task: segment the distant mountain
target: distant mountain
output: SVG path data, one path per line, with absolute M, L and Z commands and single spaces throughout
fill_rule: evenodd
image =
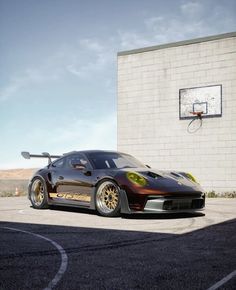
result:
M 29 168 L 27 169 L 16 169 L 4 170 L 0 170 L 0 179 L 3 180 L 9 179 L 14 180 L 18 179 L 23 180 L 27 180 L 38 170 L 34 168 Z

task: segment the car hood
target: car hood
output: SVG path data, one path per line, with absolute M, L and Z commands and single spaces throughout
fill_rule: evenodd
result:
M 157 170 L 149 168 L 124 168 L 120 169 L 115 175 L 115 172 L 112 174 L 117 181 L 122 185 L 123 184 L 127 185 L 128 183 L 125 181 L 127 180 L 126 175 L 128 172 L 132 172 L 137 173 L 143 176 L 147 181 L 147 185 L 141 190 L 150 190 L 150 194 L 154 189 L 154 191 L 167 192 L 182 192 L 203 191 L 200 185 L 196 182 L 187 177 L 187 174 L 183 172 L 173 171 L 169 171 Z

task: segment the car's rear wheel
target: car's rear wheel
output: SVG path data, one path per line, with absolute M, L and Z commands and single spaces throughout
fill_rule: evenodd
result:
M 37 209 L 39 209 L 48 208 L 47 195 L 47 193 L 45 183 L 43 179 L 39 177 L 38 177 L 34 179 L 30 187 L 29 197 L 33 207 Z
M 120 211 L 121 204 L 120 197 L 120 191 L 117 185 L 113 182 L 109 180 L 106 180 L 99 185 L 96 192 L 96 207 L 98 212 L 103 216 L 111 217 L 119 215 Z

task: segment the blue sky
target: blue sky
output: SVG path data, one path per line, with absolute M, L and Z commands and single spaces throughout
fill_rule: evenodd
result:
M 84 0 L 0 0 L 0 141 L 0 169 L 39 166 L 44 163 L 37 160 L 27 161 L 20 157 L 20 152 L 24 150 L 36 153 L 47 151 L 54 154 L 64 153 L 72 150 L 89 149 L 116 149 L 116 102 L 117 94 L 116 90 L 117 52 L 125 50 L 217 34 L 236 31 L 236 0 L 203 0 L 205 1 L 172 0 L 123 0 L 119 1 L 111 0 Z

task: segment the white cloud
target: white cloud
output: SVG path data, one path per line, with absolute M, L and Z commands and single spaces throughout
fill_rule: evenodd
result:
M 25 134 L 24 139 L 18 142 L 19 152 L 14 152 L 14 154 L 9 154 L 6 161 L 1 160 L 0 169 L 41 167 L 46 164 L 45 160 L 38 159 L 26 160 L 20 156 L 20 151 L 29 151 L 32 153 L 48 152 L 52 154 L 61 154 L 72 151 L 77 150 L 99 149 L 110 150 L 116 150 L 116 133 L 117 129 L 116 118 L 116 112 L 109 114 L 94 121 L 85 119 L 68 118 L 68 119 L 64 126 L 50 130 L 47 128 L 36 128 L 38 129 Z
M 97 39 L 91 38 L 80 39 L 78 42 L 78 46 L 71 48 L 72 52 L 73 58 L 67 57 L 67 63 L 65 66 L 65 70 L 70 73 L 79 78 L 84 79 L 92 79 L 96 76 L 100 76 L 104 75 L 104 79 L 109 75 L 111 70 L 115 71 L 114 70 L 116 51 L 116 44 L 118 43 L 113 42 L 113 37 L 106 39 L 106 42 Z
M 32 79 L 28 72 L 26 71 L 24 74 L 17 77 L 12 78 L 10 82 L 4 87 L 0 90 L 0 101 L 5 101 L 14 96 L 18 91 L 26 86 L 31 83 L 32 83 Z
M 5 87 L 0 90 L 0 102 L 5 101 L 14 95 L 22 86 L 24 82 L 23 81 L 20 77 L 19 79 L 15 80 L 13 80 L 9 83 Z
M 21 89 L 26 88 L 30 86 L 31 87 L 32 85 L 57 80 L 59 76 L 59 72 L 54 69 L 52 70 L 48 65 L 44 65 L 36 69 L 37 68 L 27 68 L 22 72 L 19 73 L 14 77 L 10 80 L 8 84 L 0 90 L 0 102 L 8 100 L 10 98 L 17 96 L 17 94 Z
M 80 63 L 72 63 L 67 65 L 66 68 L 67 72 L 68 72 L 80 78 L 88 78 L 92 79 L 93 75 L 105 70 L 105 69 L 109 63 L 110 59 L 110 55 L 106 55 L 105 53 L 98 53 L 94 55 L 85 63 L 84 62 Z
M 144 26 L 145 30 L 139 31 L 118 31 L 119 40 L 121 49 L 132 49 L 172 42 L 222 33 L 232 31 L 232 27 L 236 27 L 236 22 L 235 13 L 226 8 L 223 3 L 213 6 L 208 6 L 208 3 L 203 1 L 188 1 L 179 5 L 179 10 L 172 11 L 170 10 L 168 14 L 162 15 L 158 14 L 154 14 L 144 20 Z
M 146 46 L 149 46 L 151 43 L 149 39 L 148 41 L 148 38 L 141 34 L 136 32 L 123 31 L 119 30 L 118 33 L 118 46 L 119 48 L 124 50 L 138 48 Z
M 100 39 L 95 37 L 79 39 L 69 43 L 65 43 L 50 55 L 39 61 L 37 68 L 31 67 L 23 71 L 18 72 L 16 78 L 11 80 L 0 92 L 0 101 L 6 100 L 23 88 L 34 83 L 49 81 L 64 77 L 64 73 L 71 74 L 79 79 L 89 78 L 93 79 L 94 76 L 100 76 L 103 74 L 110 74 L 111 70 L 115 71 L 116 51 L 132 49 L 186 39 L 233 31 L 232 27 L 236 27 L 236 21 L 235 12 L 228 7 L 224 2 L 216 1 L 184 0 L 179 2 L 179 7 L 173 11 L 169 8 L 169 12 L 165 14 L 161 14 L 156 11 L 150 11 L 147 18 L 141 21 L 138 28 L 130 30 L 123 30 L 119 29 L 105 39 Z
M 58 143 L 65 144 L 69 144 L 65 146 L 69 149 L 67 150 L 84 149 L 116 149 L 116 138 L 114 138 L 116 131 L 116 115 L 114 112 L 114 115 L 110 115 L 106 116 L 100 120 L 94 120 L 96 121 L 88 120 L 82 120 L 80 119 L 75 121 L 71 124 L 69 124 L 63 128 L 60 128 L 60 133 L 59 131 L 56 139 L 55 137 L 56 142 L 53 142 L 56 147 Z
M 199 2 L 194 1 L 190 1 L 185 3 L 180 6 L 182 12 L 184 16 L 193 17 L 193 16 L 195 17 L 200 14 L 201 14 L 201 13 L 203 9 L 203 7 L 201 3 Z
M 165 20 L 163 16 L 157 16 L 155 17 L 151 17 L 145 20 L 144 22 L 147 28 L 148 29 L 154 31 L 158 30 L 163 24 Z
M 54 151 L 51 153 L 63 153 L 69 151 L 75 150 L 94 149 L 116 149 L 116 113 L 115 113 L 103 117 L 103 116 L 94 120 L 80 119 L 68 116 L 67 115 L 67 120 L 64 121 L 64 125 L 57 128 L 55 128 L 51 131 L 46 128 L 42 128 L 32 132 L 29 132 L 26 137 L 27 143 L 32 144 L 33 147 L 37 147 L 39 139 L 43 140 L 44 150 L 42 147 L 41 151 L 45 150 Z
M 104 50 L 104 46 L 97 40 L 93 38 L 89 39 L 91 38 L 87 38 L 79 40 L 79 45 L 84 48 L 91 51 L 96 52 L 100 52 Z
M 225 8 L 223 4 L 218 4 L 212 7 L 211 12 L 205 1 L 188 1 L 179 5 L 179 11 L 173 11 L 170 10 L 168 14 L 162 15 L 155 13 L 143 20 L 143 25 L 142 30 L 123 30 L 119 29 L 105 40 L 96 38 L 88 38 L 80 39 L 71 44 L 64 44 L 44 60 L 37 68 L 29 68 L 22 72 L 18 72 L 16 77 L 0 90 L 0 102 L 17 95 L 17 92 L 24 88 L 34 84 L 57 80 L 64 77 L 72 75 L 77 78 L 83 80 L 93 80 L 98 77 L 103 78 L 104 82 L 115 70 L 117 51 L 126 50 L 155 45 L 210 35 L 231 31 L 236 25 L 236 19 L 233 12 Z

